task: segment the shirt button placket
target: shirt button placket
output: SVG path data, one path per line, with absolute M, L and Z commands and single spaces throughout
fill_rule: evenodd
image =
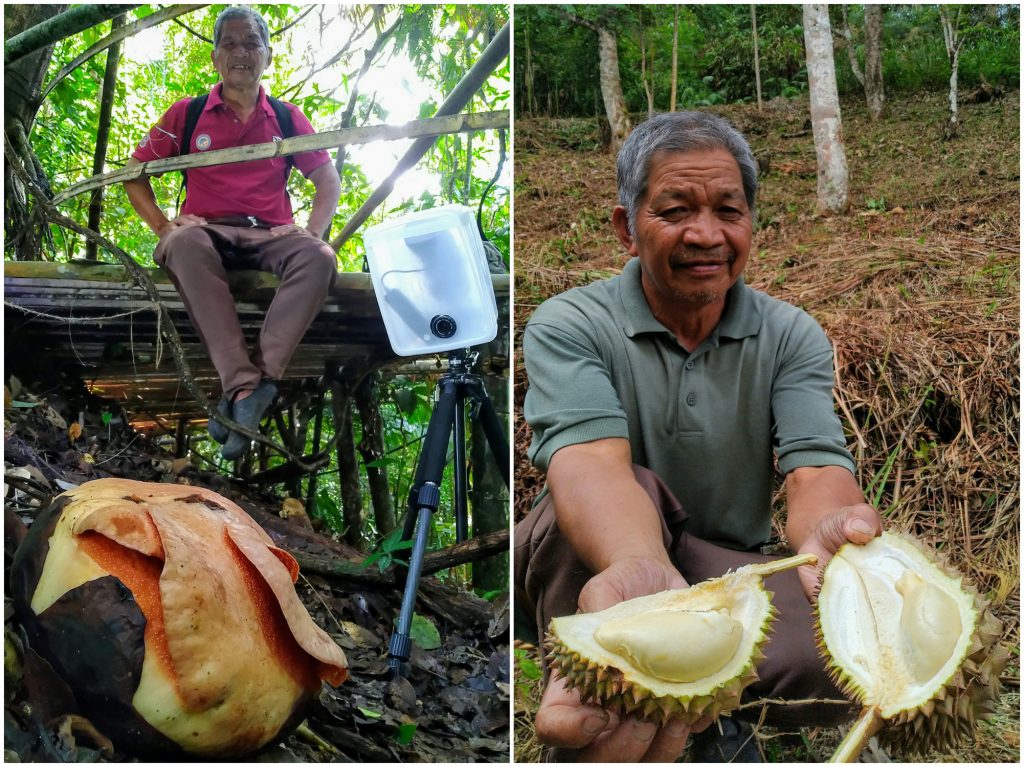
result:
M 695 392 L 691 392 L 686 395 L 685 401 L 688 406 L 692 407 L 696 405 L 697 399 Z M 687 360 L 684 366 L 687 371 L 692 371 L 695 367 L 695 362 L 692 358 Z

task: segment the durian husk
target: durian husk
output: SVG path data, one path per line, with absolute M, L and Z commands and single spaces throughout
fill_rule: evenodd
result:
M 1002 624 L 991 612 L 990 605 L 950 562 L 948 558 L 906 533 L 886 532 L 877 540 L 900 539 L 928 557 L 934 566 L 947 576 L 958 580 L 960 589 L 970 597 L 975 618 L 969 645 L 959 666 L 925 703 L 884 717 L 878 706 L 867 703 L 872 691 L 862 689 L 837 663 L 830 651 L 821 628 L 821 600 L 818 601 L 817 641 L 833 680 L 848 697 L 866 706 L 839 746 L 830 762 L 854 762 L 871 737 L 877 734 L 879 743 L 893 754 L 904 756 L 919 755 L 931 750 L 946 750 L 976 738 L 978 721 L 992 714 L 1001 689 L 999 676 L 1009 657 L 1008 651 L 999 642 L 1002 636 Z
M 553 619 L 544 641 L 549 665 L 556 676 L 563 678 L 568 688 L 577 690 L 583 702 L 597 705 L 624 715 L 633 714 L 643 719 L 661 724 L 674 720 L 692 724 L 703 718 L 713 719 L 739 708 L 743 690 L 757 679 L 756 666 L 765 657 L 762 650 L 776 615 L 771 599 L 772 593 L 765 588 L 762 579 L 776 572 L 818 561 L 814 555 L 802 555 L 744 567 L 714 579 L 681 590 L 671 591 L 627 601 L 601 612 Z M 602 663 L 586 657 L 563 640 L 559 633 L 560 626 L 580 618 L 591 620 L 621 616 L 624 610 L 680 601 L 706 600 L 709 594 L 721 595 L 724 605 L 728 597 L 748 589 L 760 590 L 764 603 L 759 624 L 744 626 L 744 632 L 754 632 L 753 641 L 748 637 L 743 644 L 750 647 L 744 662 L 738 660 L 735 671 L 729 679 L 694 694 L 662 694 L 638 680 L 647 676 L 629 668 L 627 659 L 619 658 L 617 665 Z

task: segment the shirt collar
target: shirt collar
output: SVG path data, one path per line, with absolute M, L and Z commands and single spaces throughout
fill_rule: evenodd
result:
M 643 293 L 641 281 L 640 259 L 634 257 L 624 266 L 620 279 L 620 297 L 625 311 L 622 328 L 628 338 L 642 333 L 663 333 L 668 331 L 653 315 Z M 724 313 L 715 330 L 717 337 L 737 339 L 758 334 L 761 323 L 761 315 L 753 296 L 753 289 L 745 285 L 742 274 L 727 294 Z
M 203 111 L 206 112 L 224 103 L 222 97 L 222 91 L 223 83 L 218 83 L 211 91 Z M 273 115 L 273 110 L 269 103 L 264 87 L 260 84 L 257 105 L 260 106 L 265 114 L 269 115 Z

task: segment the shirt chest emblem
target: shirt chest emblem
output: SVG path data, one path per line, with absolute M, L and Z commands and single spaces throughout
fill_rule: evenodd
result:
M 203 133 L 198 135 L 195 140 L 196 148 L 201 151 L 209 149 L 212 144 L 212 138 L 207 134 Z

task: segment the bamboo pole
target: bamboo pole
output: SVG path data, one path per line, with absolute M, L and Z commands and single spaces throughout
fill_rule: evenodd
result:
M 172 171 L 288 156 L 298 153 L 331 148 L 349 144 L 364 144 L 376 141 L 438 136 L 445 134 L 509 127 L 509 111 L 504 110 L 463 115 L 454 115 L 411 121 L 402 125 L 385 125 L 365 126 L 292 137 L 281 141 L 257 144 L 155 160 L 93 177 L 69 186 L 54 197 L 52 203 L 58 205 L 80 194 L 108 185 Z

